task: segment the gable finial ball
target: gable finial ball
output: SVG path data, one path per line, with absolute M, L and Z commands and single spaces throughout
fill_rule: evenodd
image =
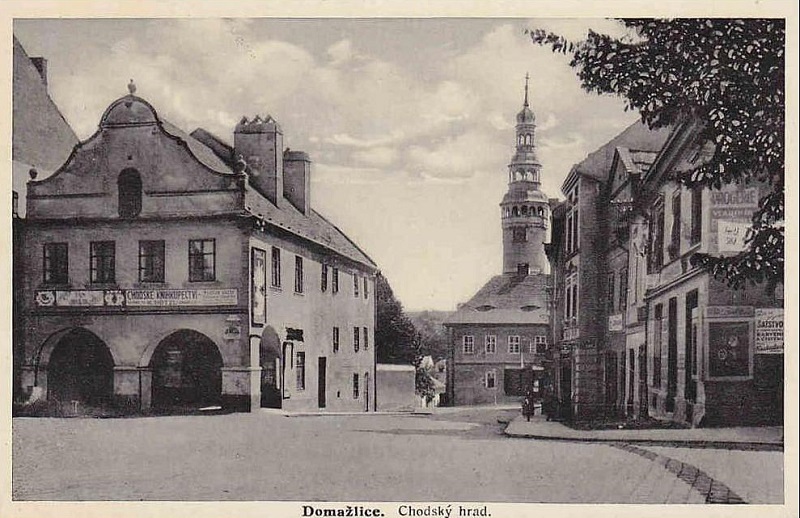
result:
M 38 174 L 38 172 L 36 168 L 31 168 L 29 171 L 29 175 L 31 180 L 35 180 L 37 178 Z
M 127 86 L 130 94 L 131 95 L 135 94 L 136 90 L 136 86 L 132 78 L 130 80 Z

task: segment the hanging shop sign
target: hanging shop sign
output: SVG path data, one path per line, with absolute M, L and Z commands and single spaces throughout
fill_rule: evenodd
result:
M 235 305 L 239 302 L 237 289 L 200 289 L 194 290 L 187 289 L 183 290 L 126 290 L 127 306 L 147 306 L 156 307 L 173 306 L 218 306 Z
M 783 308 L 757 308 L 755 311 L 755 354 L 783 354 L 784 346 Z

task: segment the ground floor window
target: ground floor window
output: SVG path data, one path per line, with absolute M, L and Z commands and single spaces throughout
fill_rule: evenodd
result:
M 354 372 L 353 377 L 353 398 L 357 400 L 360 396 L 359 379 L 359 374 Z
M 488 389 L 496 389 L 496 373 L 494 370 L 486 371 L 485 378 L 485 387 Z
M 297 352 L 296 355 L 295 369 L 296 371 L 296 389 L 299 391 L 305 390 L 306 381 L 305 362 L 305 352 Z

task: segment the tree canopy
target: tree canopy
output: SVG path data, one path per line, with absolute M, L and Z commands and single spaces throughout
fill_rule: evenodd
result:
M 770 192 L 762 198 L 753 216 L 746 251 L 725 258 L 696 253 L 692 261 L 734 287 L 742 286 L 745 282 L 784 281 L 784 221 L 785 41 L 785 22 L 781 19 L 625 19 L 621 21 L 631 34 L 618 38 L 591 31 L 585 41 L 572 42 L 559 35 L 538 29 L 528 31 L 534 43 L 571 56 L 570 66 L 576 69 L 584 90 L 621 96 L 629 109 L 637 110 L 646 124 L 653 128 L 670 126 L 693 120 L 702 123 L 700 138 L 713 144 L 713 156 L 682 174 L 677 180 L 690 187 L 697 185 L 718 189 L 724 184 L 763 181 L 771 186 Z
M 376 279 L 376 324 L 375 337 L 377 361 L 381 363 L 396 363 L 414 364 L 418 363 L 419 357 L 417 332 L 411 320 L 405 315 L 402 305 L 395 297 L 392 289 L 384 275 L 379 274 Z

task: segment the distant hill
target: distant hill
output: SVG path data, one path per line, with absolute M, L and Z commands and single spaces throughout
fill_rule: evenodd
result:
M 424 311 L 407 311 L 406 314 L 421 335 L 422 341 L 422 354 L 432 356 L 435 361 L 447 357 L 448 346 L 448 342 L 446 330 L 442 324 L 453 312 L 447 311 L 426 310 Z

